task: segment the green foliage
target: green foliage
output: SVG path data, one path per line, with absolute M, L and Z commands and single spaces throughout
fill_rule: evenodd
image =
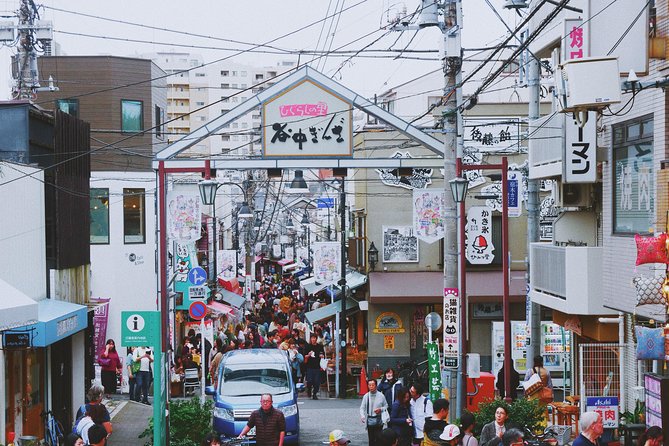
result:
M 620 414 L 620 422 L 623 424 L 640 424 L 645 422 L 645 403 L 637 399 L 634 411 L 626 411 Z
M 201 405 L 198 398 L 194 398 L 190 400 L 178 401 L 171 401 L 169 406 L 170 422 L 170 446 L 199 446 L 212 428 L 212 411 L 214 406 L 214 402 L 210 400 L 205 401 L 204 405 Z M 140 434 L 139 438 L 148 438 L 144 446 L 151 446 L 153 439 L 153 417 L 149 422 L 149 426 Z
M 509 404 L 500 399 L 484 402 L 479 405 L 479 411 L 475 413 L 476 421 L 474 432 L 475 436 L 479 436 L 484 425 L 494 420 L 494 415 L 497 408 L 501 406 L 507 410 L 509 417 L 506 423 L 509 426 L 522 428 L 526 426 L 533 431 L 541 430 L 544 419 L 545 406 L 541 405 L 536 399 L 529 400 L 524 398 L 520 398 Z

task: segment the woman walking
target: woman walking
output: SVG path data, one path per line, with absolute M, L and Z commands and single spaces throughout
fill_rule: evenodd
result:
M 399 440 L 398 446 L 409 446 L 412 440 L 414 431 L 412 418 L 410 416 L 410 396 L 408 390 L 403 387 L 398 390 L 395 401 L 393 402 L 390 414 L 390 419 L 388 425 L 398 434 Z
M 122 365 L 115 347 L 115 342 L 111 339 L 106 341 L 105 350 L 99 355 L 98 362 L 101 367 L 101 380 L 104 387 L 108 399 L 110 394 L 115 394 L 117 390 L 117 376 L 122 373 Z

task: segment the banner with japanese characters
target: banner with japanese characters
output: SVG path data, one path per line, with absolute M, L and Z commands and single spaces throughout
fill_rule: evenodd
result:
M 217 257 L 217 277 L 221 278 L 225 280 L 230 280 L 236 276 L 236 270 L 235 266 L 237 262 L 237 252 L 234 250 L 218 250 Z
M 442 397 L 441 373 L 438 343 L 437 342 L 427 343 L 428 367 L 428 381 L 430 398 L 433 402 Z
M 492 210 L 486 206 L 473 206 L 468 211 L 465 229 L 466 235 L 466 256 L 468 261 L 472 264 L 491 264 L 494 259 L 494 248 L 492 237 Z
M 297 257 L 297 261 L 299 261 L 303 263 L 308 262 L 309 258 L 308 248 L 304 247 L 300 247 L 296 249 Z M 300 265 L 301 268 L 304 265 Z
M 565 127 L 564 183 L 595 183 L 597 179 L 596 150 L 596 138 L 597 130 L 595 113 L 586 112 L 585 115 L 587 122 L 582 126 L 578 124 L 572 114 L 566 114 Z
M 449 368 L 458 368 L 459 345 L 460 341 L 459 336 L 460 329 L 459 314 L 459 291 L 455 288 L 444 288 L 443 307 L 443 345 L 444 367 Z
M 432 243 L 437 241 L 444 237 L 444 206 L 445 204 L 444 191 L 435 191 L 413 190 L 413 209 L 414 231 L 417 238 L 428 243 Z
M 340 278 L 341 256 L 341 246 L 339 242 L 318 242 L 313 244 L 313 271 L 315 280 L 321 283 L 336 281 Z
M 567 19 L 564 19 L 564 37 L 562 40 L 561 50 L 562 55 L 561 60 L 565 61 L 573 59 L 581 59 L 588 56 L 588 49 L 590 45 L 586 40 L 587 38 L 583 26 L 583 20 L 579 18 L 571 18 Z
M 353 138 L 352 133 L 352 104 L 318 84 L 310 80 L 305 80 L 297 85 L 285 90 L 263 104 L 262 110 L 263 122 L 263 135 L 262 142 L 264 157 L 352 157 Z
M 292 246 L 288 246 L 286 247 L 285 248 L 284 259 L 289 260 L 294 260 L 294 249 Z
M 167 197 L 167 227 L 168 237 L 172 240 L 181 243 L 197 241 L 201 238 L 201 220 L 200 197 L 194 194 L 187 194 L 174 191 L 170 191 Z

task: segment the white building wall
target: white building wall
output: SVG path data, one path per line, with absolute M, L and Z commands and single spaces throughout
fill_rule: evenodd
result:
M 0 165 L 0 232 L 0 250 L 8 260 L 0 271 L 1 278 L 33 299 L 40 300 L 46 298 L 46 256 L 45 223 L 44 178 L 40 169 L 21 164 L 2 161 Z
M 157 310 L 157 276 L 155 264 L 156 241 L 155 236 L 155 175 L 151 172 L 92 172 L 91 188 L 108 188 L 110 193 L 109 208 L 109 231 L 110 243 L 103 245 L 91 245 L 91 291 L 93 297 L 110 298 L 107 338 L 113 339 L 120 345 L 121 328 L 120 323 L 121 311 L 144 310 Z M 144 188 L 146 192 L 145 197 L 145 242 L 141 244 L 125 244 L 123 236 L 123 188 Z M 135 261 L 130 261 L 133 254 Z

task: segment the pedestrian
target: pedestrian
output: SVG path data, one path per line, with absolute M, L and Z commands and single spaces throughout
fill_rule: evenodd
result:
M 272 407 L 273 400 L 271 394 L 266 393 L 261 395 L 260 401 L 261 405 L 260 409 L 253 411 L 246 425 L 238 436 L 243 439 L 252 428 L 256 427 L 256 432 L 255 436 L 256 446 L 283 446 L 286 428 L 284 414 L 279 410 Z
M 410 396 L 408 390 L 402 386 L 398 392 L 395 400 L 392 405 L 388 426 L 394 429 L 399 438 L 399 446 L 406 446 L 410 445 L 414 434 L 413 421 L 410 415 L 410 402 L 409 404 Z
M 475 426 L 475 416 L 471 413 L 467 411 L 463 411 L 460 422 L 461 426 L 461 429 L 463 433 L 462 446 L 479 446 L 479 442 L 473 434 L 473 430 Z
M 532 368 L 527 370 L 525 376 L 525 381 L 528 381 L 534 374 L 538 374 L 541 381 L 542 385 L 537 391 L 527 395 L 528 399 L 538 399 L 542 404 L 547 404 L 553 401 L 553 385 L 550 373 L 543 365 L 543 360 L 542 356 L 538 355 L 534 357 Z
M 89 430 L 89 439 L 88 446 L 105 446 L 108 435 L 106 431 L 102 426 L 98 425 L 93 425 Z
M 499 371 L 497 375 L 496 388 L 498 390 L 500 398 L 504 399 L 506 397 L 505 390 L 505 365 L 503 364 Z M 520 382 L 519 375 L 512 366 L 512 371 L 510 381 L 511 392 L 510 397 L 512 400 L 516 400 L 516 391 L 518 387 Z
M 336 429 L 329 433 L 328 441 L 330 446 L 338 446 L 350 444 L 350 440 L 347 439 L 346 434 L 342 430 Z M 327 442 L 322 442 L 325 443 Z
M 138 392 L 141 392 L 141 402 L 144 404 L 150 404 L 148 398 L 148 392 L 152 377 L 151 365 L 154 361 L 154 357 L 150 347 L 137 347 L 133 354 L 134 361 L 140 363 L 140 368 L 136 375 L 137 380 L 136 384 L 139 388 Z
M 139 370 L 140 363 L 134 363 L 133 351 L 134 353 L 134 347 L 128 347 L 125 362 L 126 370 L 128 375 L 129 393 L 129 399 L 135 401 L 139 400 L 138 392 L 139 388 L 136 384 L 136 375 Z
M 637 446 L 662 446 L 663 440 L 663 432 L 661 428 L 657 426 L 651 426 L 639 437 L 638 441 Z
M 102 426 L 105 420 L 105 415 L 107 412 L 105 407 L 101 405 L 90 405 L 87 409 L 84 417 L 79 420 L 74 431 L 81 436 L 85 444 L 90 444 L 89 432 L 91 427 L 95 425 L 100 425 Z
M 75 433 L 71 433 L 66 436 L 64 443 L 64 446 L 85 446 L 85 444 L 81 436 Z
M 387 413 L 387 403 L 383 394 L 377 390 L 377 384 L 375 379 L 369 379 L 367 383 L 369 390 L 363 397 L 360 407 L 360 413 L 361 421 L 365 424 L 368 434 L 368 442 L 370 446 L 377 446 L 378 437 L 382 430 L 384 422 L 383 417 L 383 413 Z
M 104 414 L 102 417 L 102 423 L 101 423 L 106 430 L 108 434 L 112 434 L 113 428 L 109 412 L 102 402 L 102 398 L 104 394 L 104 387 L 98 384 L 92 385 L 87 394 L 89 402 L 83 405 L 79 408 L 75 417 L 75 426 L 84 417 L 86 413 L 91 411 L 91 406 L 100 405 L 103 409 Z
M 321 377 L 320 360 L 325 357 L 323 346 L 317 343 L 318 339 L 317 334 L 313 333 L 310 336 L 310 343 L 305 348 L 306 375 L 307 385 L 307 394 L 311 395 L 312 399 L 317 400 L 321 382 Z
M 117 389 L 117 378 L 122 372 L 123 365 L 122 365 L 115 347 L 115 342 L 111 339 L 107 339 L 105 346 L 105 350 L 99 355 L 98 362 L 101 367 L 101 381 L 108 399 L 111 394 L 115 394 Z
M 409 389 L 409 393 L 411 398 L 410 403 L 410 416 L 413 420 L 414 428 L 413 441 L 411 442 L 415 445 L 419 445 L 423 442 L 424 433 L 423 431 L 426 418 L 433 416 L 433 406 L 431 401 L 423 393 L 424 389 L 420 383 L 414 383 Z
M 224 350 L 223 342 L 220 338 L 216 338 L 215 343 L 215 348 L 216 352 L 212 359 L 210 363 L 209 374 L 213 383 L 214 387 L 217 388 L 218 382 L 218 371 L 221 360 L 223 356 Z
M 384 373 L 384 375 L 381 381 L 378 385 L 378 390 L 383 393 L 390 408 L 392 405 L 400 388 L 402 387 L 402 383 L 398 381 L 395 372 L 393 368 L 388 368 Z
M 207 434 L 205 438 L 202 442 L 202 446 L 221 446 L 220 440 L 218 434 L 215 432 L 211 432 Z
M 480 438 L 480 446 L 489 446 L 490 441 L 497 437 L 501 439 L 506 429 L 506 421 L 508 418 L 508 412 L 506 407 L 502 405 L 497 405 L 495 412 L 495 419 L 491 422 L 483 426 Z
M 502 446 L 524 446 L 524 436 L 523 432 L 519 429 L 515 428 L 510 428 L 503 434 L 502 439 Z
M 398 446 L 399 439 L 396 432 L 391 428 L 386 428 L 381 431 L 378 437 L 377 446 Z
M 444 429 L 438 438 L 446 443 L 445 444 L 449 446 L 453 446 L 457 445 L 460 438 L 460 430 L 458 426 L 453 424 L 448 424 Z
M 433 415 L 425 420 L 424 428 L 423 429 L 424 433 L 423 446 L 432 446 L 442 444 L 442 440 L 439 438 L 448 424 L 449 408 L 450 404 L 448 400 L 443 398 L 441 398 L 434 401 L 433 406 Z
M 598 440 L 602 435 L 604 430 L 602 418 L 600 414 L 592 411 L 582 413 L 579 423 L 580 432 L 576 439 L 575 438 L 571 446 L 598 446 L 599 444 Z

